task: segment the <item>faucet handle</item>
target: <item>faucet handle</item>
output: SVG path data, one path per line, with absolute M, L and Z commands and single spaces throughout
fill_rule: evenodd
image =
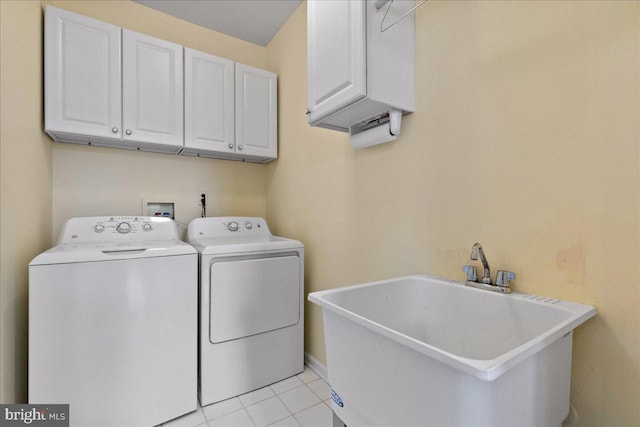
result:
M 464 267 L 463 265 L 463 272 L 465 272 L 466 273 L 467 281 L 476 282 L 477 280 L 477 268 L 474 266 L 465 265 Z
M 509 283 L 515 280 L 515 273 L 507 271 L 499 270 L 497 273 L 496 282 L 496 286 L 507 287 L 509 287 Z

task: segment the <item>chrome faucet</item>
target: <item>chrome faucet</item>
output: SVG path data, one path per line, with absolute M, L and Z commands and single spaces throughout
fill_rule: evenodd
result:
M 472 260 L 476 260 L 480 259 L 484 270 L 482 279 L 479 282 L 477 275 L 477 269 L 475 266 L 465 265 L 462 270 L 466 273 L 466 280 L 465 285 L 487 290 L 495 291 L 503 293 L 510 293 L 511 291 L 509 284 L 515 280 L 515 273 L 502 270 L 497 271 L 496 283 L 492 284 L 490 268 L 483 249 L 479 243 L 475 243 L 472 248 L 470 259 Z
M 485 284 L 492 284 L 490 268 L 483 249 L 480 243 L 475 243 L 472 248 L 470 259 L 473 260 L 478 260 L 478 256 L 479 256 L 484 270 L 483 275 L 481 282 Z

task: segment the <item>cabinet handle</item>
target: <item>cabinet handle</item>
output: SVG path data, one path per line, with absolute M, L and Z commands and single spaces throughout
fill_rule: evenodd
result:
M 228 145 L 229 149 L 233 149 L 233 144 L 230 144 Z
M 126 135 L 131 135 L 132 133 L 133 132 L 129 129 L 128 129 L 125 131 Z
M 118 134 L 119 129 L 117 127 L 113 127 L 112 129 L 112 133 L 116 134 L 117 132 Z
M 238 148 L 240 150 L 242 150 L 242 145 L 239 145 Z

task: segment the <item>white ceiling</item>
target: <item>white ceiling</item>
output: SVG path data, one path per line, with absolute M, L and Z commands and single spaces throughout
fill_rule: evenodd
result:
M 269 42 L 300 4 L 302 0 L 133 0 L 138 3 L 204 27 L 241 39 L 264 46 Z

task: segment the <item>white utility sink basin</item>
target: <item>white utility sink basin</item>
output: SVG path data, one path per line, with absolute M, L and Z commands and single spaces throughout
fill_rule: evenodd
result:
M 496 426 L 558 426 L 567 416 L 569 408 L 572 330 L 596 314 L 592 306 L 514 292 L 508 295 L 467 287 L 463 283 L 422 275 L 311 293 L 308 300 L 323 307 L 329 381 L 335 393 L 333 411 L 348 426 L 373 425 Z

